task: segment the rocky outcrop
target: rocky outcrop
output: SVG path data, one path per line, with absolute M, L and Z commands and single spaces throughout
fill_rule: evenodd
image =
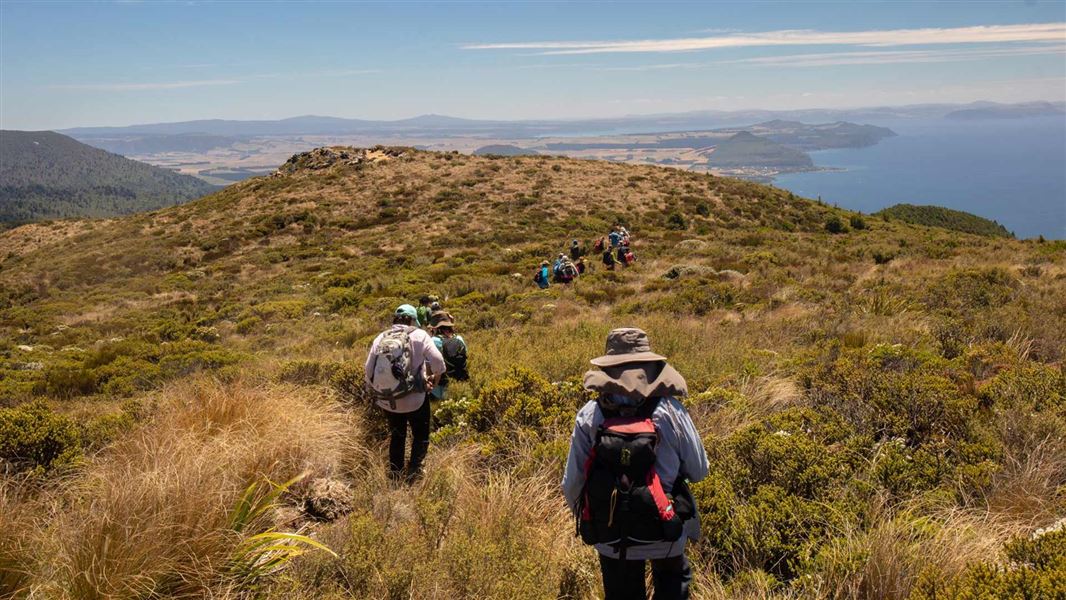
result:
M 412 149 L 404 147 L 396 147 L 376 146 L 372 148 L 360 148 L 340 146 L 318 148 L 294 155 L 274 172 L 274 176 L 290 175 L 305 170 L 315 171 L 340 166 L 354 167 L 396 158 L 402 157 L 409 153 Z
M 342 516 L 351 512 L 354 507 L 354 492 L 348 484 L 338 480 L 325 478 L 321 478 L 313 480 L 304 498 L 303 507 L 304 513 L 311 518 L 320 521 L 333 521 Z

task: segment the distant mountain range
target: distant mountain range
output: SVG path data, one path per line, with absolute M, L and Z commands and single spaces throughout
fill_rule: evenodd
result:
M 120 153 L 137 154 L 171 151 L 204 151 L 216 147 L 226 147 L 249 138 L 262 136 L 369 135 L 383 137 L 413 136 L 422 137 L 482 136 L 500 139 L 513 139 L 560 136 L 689 131 L 735 126 L 766 121 L 838 122 L 853 121 L 881 122 L 902 119 L 938 119 L 967 110 L 977 117 L 1011 112 L 1033 114 L 1062 114 L 1066 109 L 1066 102 L 1007 104 L 976 102 L 968 104 L 936 104 L 848 109 L 835 109 L 708 111 L 629 116 L 598 119 L 520 120 L 516 121 L 467 119 L 432 114 L 391 121 L 352 119 L 323 116 L 302 116 L 278 120 L 204 120 L 111 127 L 81 127 L 60 131 L 83 142 Z
M 1047 116 L 1066 115 L 1066 107 L 1062 103 L 1037 102 L 1021 104 L 982 106 L 957 110 L 947 114 L 944 118 L 959 120 L 971 120 L 1017 118 L 1022 118 L 1038 116 Z
M 0 227 L 27 221 L 67 217 L 104 217 L 121 215 L 173 205 L 205 195 L 218 188 L 196 178 L 128 159 L 82 143 L 59 133 L 0 130 Z

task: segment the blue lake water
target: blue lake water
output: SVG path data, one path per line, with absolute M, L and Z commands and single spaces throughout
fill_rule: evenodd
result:
M 842 168 L 846 170 L 791 174 L 777 177 L 773 184 L 808 198 L 820 197 L 825 201 L 849 209 L 872 212 L 897 203 L 932 204 L 969 212 L 997 221 L 1023 239 L 1042 235 L 1050 239 L 1066 239 L 1066 117 L 1040 117 L 1021 119 L 967 121 L 909 121 L 872 123 L 892 128 L 899 135 L 867 148 L 818 151 L 810 154 L 818 166 Z

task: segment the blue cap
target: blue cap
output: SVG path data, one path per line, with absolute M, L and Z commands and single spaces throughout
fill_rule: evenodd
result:
M 409 317 L 413 319 L 417 319 L 417 311 L 412 305 L 408 304 L 403 304 L 396 309 L 394 313 L 395 316 L 404 316 Z

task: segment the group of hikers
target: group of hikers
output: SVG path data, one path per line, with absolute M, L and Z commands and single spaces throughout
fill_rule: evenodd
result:
M 590 269 L 585 259 L 586 252 L 578 240 L 573 239 L 569 249 L 569 256 L 565 253 L 560 253 L 554 262 L 542 261 L 534 272 L 534 281 L 542 290 L 550 287 L 551 282 L 568 284 Z M 592 252 L 600 256 L 605 269 L 614 270 L 617 265 L 630 266 L 636 259 L 631 249 L 631 235 L 622 224 L 616 224 L 608 235 L 599 238 L 593 243 Z
M 583 386 L 595 397 L 577 411 L 562 483 L 562 494 L 575 518 L 577 536 L 597 549 L 606 600 L 646 599 L 645 569 L 650 560 L 655 599 L 687 599 L 693 574 L 685 555 L 686 540 L 699 538 L 700 522 L 688 484 L 702 480 L 708 473 L 708 461 L 701 439 L 680 398 L 688 394 L 685 379 L 660 355 L 653 352 L 646 332 L 635 328 L 619 328 L 608 333 L 605 354 L 589 361 L 596 368 L 585 372 Z M 465 342 L 455 332 L 454 320 L 428 295 L 417 309 L 405 303 L 394 310 L 391 327 L 376 337 L 366 359 L 366 384 L 375 404 L 385 411 L 389 425 L 389 474 L 395 479 L 410 483 L 420 477 L 429 442 L 431 400 L 444 398 L 449 379 L 467 379 Z M 408 425 L 414 437 L 409 461 L 403 464 Z

